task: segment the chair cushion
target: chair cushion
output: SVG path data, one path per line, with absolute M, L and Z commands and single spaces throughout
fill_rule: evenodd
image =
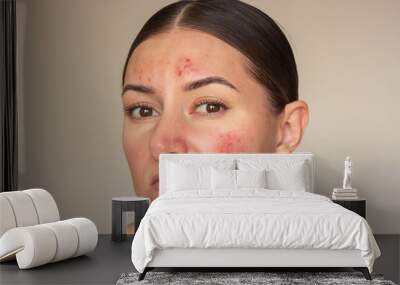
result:
M 18 227 L 8 230 L 0 239 L 0 261 L 12 259 L 15 256 L 20 269 L 26 269 L 36 267 L 44 264 L 82 255 L 91 251 L 96 247 L 98 239 L 98 234 L 97 229 L 94 223 L 88 219 L 84 218 L 76 218 L 72 219 L 45 224 L 23 227 Z

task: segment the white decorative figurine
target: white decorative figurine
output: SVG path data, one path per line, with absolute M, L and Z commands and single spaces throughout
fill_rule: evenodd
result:
M 334 188 L 333 191 L 332 195 L 332 199 L 337 200 L 345 200 L 358 199 L 358 191 L 355 187 L 354 189 L 351 185 L 352 183 L 352 164 L 351 157 L 347 156 L 344 163 L 344 173 L 343 184 L 342 188 Z
M 352 164 L 351 159 L 348 155 L 344 163 L 344 172 L 343 185 L 343 189 L 352 189 L 351 183 L 352 169 Z

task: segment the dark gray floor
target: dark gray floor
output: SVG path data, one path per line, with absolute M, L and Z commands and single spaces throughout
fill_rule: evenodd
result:
M 130 251 L 131 241 L 117 242 L 111 242 L 111 235 L 100 235 L 97 247 L 94 251 L 86 256 L 82 256 L 75 258 L 58 262 L 27 270 L 19 270 L 16 262 L 9 262 L 0 264 L 0 284 L 87 284 L 115 284 L 121 274 L 125 272 L 134 271 L 134 268 L 130 259 Z
M 130 251 L 131 241 L 128 240 L 120 243 L 112 242 L 110 235 L 100 235 L 98 245 L 95 251 L 88 255 L 43 266 L 27 270 L 19 270 L 17 266 L 16 262 L 0 263 L 0 285 L 13 284 L 114 284 L 122 273 L 126 272 L 135 271 L 130 259 Z M 393 281 L 399 284 L 400 272 L 400 235 L 376 235 L 376 239 L 382 251 L 382 256 L 375 262 L 374 272 L 380 273 L 384 274 L 385 278 Z
M 397 284 L 400 284 L 400 235 L 375 235 L 375 238 L 378 244 L 381 251 L 381 256 L 376 261 L 374 265 L 374 271 L 375 271 L 384 275 L 386 279 L 391 280 Z

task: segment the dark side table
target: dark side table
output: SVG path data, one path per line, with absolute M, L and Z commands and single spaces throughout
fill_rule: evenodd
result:
M 359 198 L 361 199 L 347 200 L 340 200 L 332 199 L 333 202 L 338 204 L 345 208 L 354 212 L 366 219 L 366 199 Z
M 149 206 L 149 199 L 144 197 L 116 197 L 112 199 L 112 241 L 123 241 L 129 234 L 127 227 L 134 225 L 134 233 L 138 229 L 140 222 L 144 216 Z M 128 221 L 129 217 L 133 216 L 134 211 L 134 221 Z

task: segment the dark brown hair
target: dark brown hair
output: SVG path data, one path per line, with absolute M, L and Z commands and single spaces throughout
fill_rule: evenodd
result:
M 123 82 L 124 80 L 128 61 L 137 46 L 150 37 L 176 27 L 184 27 L 208 33 L 222 40 L 240 51 L 248 60 L 248 70 L 253 78 L 272 94 L 268 97 L 274 112 L 280 113 L 288 103 L 298 100 L 298 77 L 296 65 L 293 53 L 287 38 L 277 24 L 270 17 L 260 10 L 250 5 L 237 0 L 182 0 L 166 6 L 154 14 L 144 25 L 130 47 L 123 71 Z

